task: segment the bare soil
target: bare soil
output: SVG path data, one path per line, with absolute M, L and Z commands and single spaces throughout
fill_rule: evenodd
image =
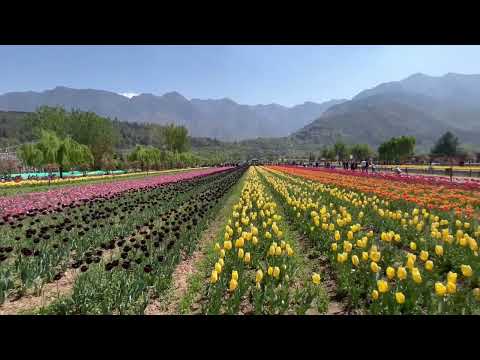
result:
M 182 253 L 182 260 L 175 269 L 172 275 L 172 287 L 164 299 L 152 299 L 151 301 L 145 310 L 145 315 L 171 315 L 178 314 L 178 307 L 181 300 L 187 291 L 188 285 L 188 280 L 191 274 L 193 274 L 198 265 L 205 256 L 206 254 L 206 247 L 212 243 L 218 233 L 218 229 L 222 226 L 224 221 L 224 220 L 220 213 L 207 228 L 203 233 L 199 241 L 199 248 L 189 257 Z

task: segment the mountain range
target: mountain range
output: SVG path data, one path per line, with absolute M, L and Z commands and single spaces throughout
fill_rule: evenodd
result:
M 192 136 L 201 137 L 208 137 L 226 141 L 240 140 L 259 137 L 283 137 L 306 125 L 318 117 L 331 106 L 347 100 L 332 100 L 321 104 L 310 102 L 291 107 L 287 107 L 276 104 L 251 106 L 239 104 L 227 98 L 215 100 L 187 99 L 177 92 L 170 92 L 160 96 L 149 94 L 142 94 L 129 98 L 110 91 L 87 89 L 73 89 L 65 87 L 57 87 L 43 92 L 13 92 L 0 95 L 0 110 L 7 111 L 25 111 L 30 112 L 43 105 L 54 106 L 62 106 L 67 109 L 75 108 L 85 111 L 91 111 L 103 116 L 131 122 L 163 124 L 171 122 L 186 126 Z
M 472 145 L 478 148 L 480 144 L 480 75 L 467 75 L 451 73 L 438 77 L 421 74 L 415 74 L 403 80 L 385 83 L 361 92 L 350 100 L 330 107 L 318 119 L 290 135 L 297 143 L 332 144 L 338 137 L 349 143 L 367 143 L 375 147 L 392 136 L 411 135 L 417 137 L 417 146 L 422 149 L 427 149 L 432 146 L 435 140 L 445 132 L 449 130 L 459 137 L 461 141 Z
M 322 103 L 307 102 L 291 107 L 276 104 L 262 105 L 243 105 L 226 98 L 217 100 L 187 99 L 177 92 L 170 92 L 163 95 L 143 94 L 129 98 L 109 91 L 87 89 L 83 90 L 59 87 L 41 92 L 14 92 L 0 95 L 0 110 L 19 111 L 33 111 L 41 105 L 60 106 L 94 112 L 100 115 L 132 122 L 164 124 L 170 122 L 185 125 L 192 136 L 213 138 L 225 141 L 234 141 L 258 138 L 280 138 L 290 145 L 329 145 L 340 139 L 348 143 L 367 143 L 374 147 L 393 136 L 410 135 L 417 137 L 417 149 L 428 150 L 439 136 L 448 130 L 453 132 L 464 142 L 480 148 L 480 75 L 468 75 L 451 73 L 436 77 L 418 73 L 399 81 L 388 82 L 360 92 L 350 100 L 345 99 L 333 100 Z

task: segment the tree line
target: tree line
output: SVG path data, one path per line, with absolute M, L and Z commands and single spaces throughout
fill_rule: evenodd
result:
M 23 126 L 29 129 L 31 135 L 27 138 L 30 142 L 21 146 L 18 152 L 19 157 L 27 166 L 37 169 L 58 169 L 62 178 L 65 170 L 78 169 L 85 171 L 91 169 L 96 170 L 100 169 L 111 170 L 117 168 L 136 168 L 147 169 L 194 165 L 200 164 L 203 160 L 189 152 L 189 143 L 188 130 L 183 126 L 177 126 L 170 124 L 165 126 L 147 125 L 149 141 L 157 146 L 137 145 L 131 153 L 126 156 L 122 153 L 117 151 L 119 142 L 125 139 L 125 132 L 134 125 L 113 120 L 99 116 L 95 113 L 76 110 L 67 111 L 59 107 L 50 107 L 44 106 L 26 115 Z
M 378 147 L 376 154 L 368 144 L 355 144 L 350 146 L 340 141 L 329 147 L 324 145 L 320 153 L 320 158 L 330 161 L 343 161 L 351 159 L 357 161 L 365 160 L 374 157 L 381 161 L 388 163 L 394 163 L 403 162 L 413 157 L 415 153 L 416 138 L 411 136 L 402 136 L 400 137 L 394 137 L 383 143 Z M 465 158 L 468 152 L 462 147 L 458 138 L 452 132 L 448 131 L 439 138 L 431 149 L 429 154 L 430 158 Z M 316 161 L 314 153 L 309 153 L 309 161 Z

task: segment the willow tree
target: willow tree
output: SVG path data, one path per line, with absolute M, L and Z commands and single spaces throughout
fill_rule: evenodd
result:
M 88 146 L 80 144 L 71 138 L 67 137 L 61 140 L 54 132 L 42 130 L 39 142 L 34 145 L 24 145 L 22 152 L 24 161 L 28 164 L 43 165 L 49 168 L 58 167 L 61 179 L 65 170 L 80 165 L 87 166 L 91 166 L 93 162 L 93 156 Z
M 24 162 L 24 164 L 32 168 L 38 169 L 41 168 L 44 163 L 43 153 L 36 145 L 32 144 L 25 144 L 20 147 L 19 155 L 20 159 Z

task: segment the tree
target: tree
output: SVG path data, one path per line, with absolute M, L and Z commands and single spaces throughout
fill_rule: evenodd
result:
M 368 159 L 373 153 L 373 151 L 368 144 L 355 144 L 350 148 L 351 153 L 356 160 L 361 160 Z
M 342 142 L 340 141 L 338 141 L 334 144 L 333 149 L 334 153 L 338 160 L 344 160 L 348 155 L 348 149 L 346 145 Z
M 35 168 L 40 168 L 43 164 L 43 154 L 41 150 L 36 146 L 33 144 L 25 144 L 20 147 L 19 156 L 20 158 L 27 166 Z
M 64 170 L 69 169 L 76 165 L 92 164 L 93 157 L 90 150 L 87 146 L 80 144 L 71 138 L 67 137 L 61 140 L 53 131 L 41 130 L 41 136 L 39 142 L 33 146 L 25 145 L 22 149 L 22 158 L 29 166 L 47 166 L 50 168 L 58 167 L 62 179 Z
M 129 154 L 128 159 L 130 161 L 139 163 L 141 167 L 142 171 L 147 170 L 148 171 L 152 166 L 159 167 L 162 159 L 162 155 L 160 150 L 151 146 L 137 146 L 132 153 Z
M 431 155 L 436 156 L 454 157 L 458 154 L 459 150 L 459 141 L 457 137 L 449 131 L 448 131 L 440 137 L 431 150 Z
M 394 137 L 387 141 L 381 144 L 378 149 L 379 156 L 380 160 L 389 162 L 394 161 L 404 161 L 409 157 L 413 156 L 416 142 L 416 139 L 413 137 L 403 136 L 398 138 Z
M 80 143 L 88 146 L 92 153 L 94 160 L 94 167 L 100 169 L 102 166 L 102 160 L 105 154 L 113 154 L 114 148 L 118 140 L 118 134 L 117 130 L 109 119 L 103 118 L 94 113 L 75 110 L 71 114 L 71 125 L 70 130 L 73 139 Z
M 166 145 L 168 150 L 174 152 L 182 152 L 186 151 L 189 145 L 188 142 L 188 130 L 183 126 L 176 126 L 173 124 L 168 124 L 163 130 L 164 141 Z

